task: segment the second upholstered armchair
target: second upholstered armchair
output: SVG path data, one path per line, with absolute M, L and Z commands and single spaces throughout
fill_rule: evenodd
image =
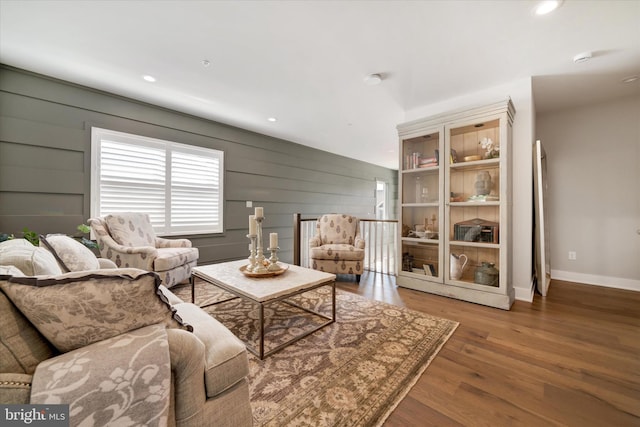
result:
M 198 248 L 193 248 L 189 239 L 164 239 L 155 235 L 148 214 L 127 212 L 107 215 L 103 218 L 91 218 L 88 222 L 92 229 L 102 257 L 112 260 L 120 268 L 130 267 L 158 273 L 164 285 L 168 287 L 184 282 L 190 278 L 192 268 L 196 266 L 199 255 Z
M 358 283 L 364 268 L 365 248 L 365 241 L 361 237 L 358 217 L 342 214 L 326 214 L 319 218 L 316 225 L 316 235 L 309 241 L 311 264 L 314 269 L 336 274 L 354 274 Z

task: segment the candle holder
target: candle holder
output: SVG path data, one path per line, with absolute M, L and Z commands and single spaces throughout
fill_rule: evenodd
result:
M 267 270 L 272 272 L 281 270 L 281 267 L 277 264 L 278 260 L 277 253 L 280 249 L 279 247 L 272 247 L 268 249 L 271 253 L 271 257 L 269 259 L 269 265 L 267 268 Z
M 250 254 L 248 260 L 249 260 L 249 264 L 247 265 L 246 270 L 252 273 L 256 265 L 256 241 L 257 235 L 252 235 L 248 234 L 247 236 L 250 240 Z
M 255 218 L 257 225 L 257 235 L 256 254 L 256 258 L 254 267 L 252 271 L 256 273 L 262 273 L 268 271 L 264 264 L 265 258 L 263 251 L 263 241 L 262 222 L 264 219 L 264 217 L 257 217 Z

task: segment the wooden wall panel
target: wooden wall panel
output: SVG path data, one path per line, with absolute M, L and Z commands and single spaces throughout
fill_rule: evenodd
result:
M 374 216 L 376 178 L 390 183 L 393 216 L 396 212 L 397 175 L 395 171 L 279 139 L 69 83 L 6 66 L 0 66 L 0 231 L 20 235 L 24 227 L 43 233 L 75 233 L 76 226 L 90 217 L 90 130 L 93 126 L 222 150 L 225 154 L 225 230 L 223 234 L 187 236 L 200 250 L 201 264 L 247 257 L 248 216 L 254 209 L 246 207 L 246 200 L 265 209 L 264 233 L 279 232 L 282 261 L 293 261 L 293 213 L 300 212 L 305 217 L 316 217 L 327 212 L 342 212 L 369 218 Z
M 0 116 L 0 140 L 9 142 L 59 149 L 73 150 L 83 152 L 85 143 L 83 130 L 63 127 L 52 124 L 37 122 L 9 117 Z M 13 95 L 14 100 L 21 99 Z M 5 111 L 3 108 L 2 112 L 4 115 Z
M 30 215 L 73 215 L 84 216 L 83 205 L 84 194 L 67 194 L 45 193 L 9 192 L 0 192 L 0 217 L 7 216 L 16 216 L 18 217 Z
M 61 171 L 78 172 L 82 172 L 84 168 L 84 155 L 83 151 L 74 151 L 49 147 L 23 144 L 0 142 L 0 165 L 36 169 L 49 169 Z

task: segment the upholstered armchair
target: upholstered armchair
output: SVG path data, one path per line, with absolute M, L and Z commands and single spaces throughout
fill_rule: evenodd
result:
M 192 268 L 196 266 L 199 255 L 198 248 L 193 248 L 189 239 L 167 239 L 155 236 L 148 214 L 139 213 L 119 213 L 107 215 L 103 218 L 91 218 L 88 222 L 94 234 L 102 257 L 112 260 L 120 268 L 130 267 L 155 272 L 160 276 L 164 285 L 168 287 L 187 281 L 190 277 Z
M 365 242 L 360 236 L 359 218 L 350 215 L 340 214 L 326 214 L 319 218 L 316 225 L 316 234 L 310 241 L 310 256 L 312 263 L 312 268 L 318 270 L 336 274 L 355 274 L 358 282 L 363 271 Z

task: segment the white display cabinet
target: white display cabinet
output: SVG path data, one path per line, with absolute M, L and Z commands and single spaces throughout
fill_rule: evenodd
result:
M 508 99 L 490 105 L 460 110 L 398 125 L 401 154 L 399 176 L 400 191 L 399 216 L 399 272 L 397 282 L 399 286 L 438 294 L 508 310 L 514 301 L 514 292 L 511 281 L 511 162 L 512 125 L 515 112 L 512 102 Z

